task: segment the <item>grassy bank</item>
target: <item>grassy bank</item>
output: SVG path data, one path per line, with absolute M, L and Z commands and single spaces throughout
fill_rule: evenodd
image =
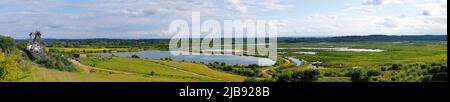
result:
M 214 70 L 213 70 L 204 65 L 200 64 L 191 63 L 185 62 L 163 61 L 159 60 L 146 59 L 142 59 L 122 57 L 103 57 L 98 56 L 94 57 L 90 57 L 84 58 L 79 59 L 81 63 L 87 65 L 99 68 L 128 72 L 142 74 L 150 76 L 170 77 L 175 78 L 196 79 L 202 81 L 224 81 L 229 82 L 227 81 L 239 82 L 244 80 L 244 77 Z

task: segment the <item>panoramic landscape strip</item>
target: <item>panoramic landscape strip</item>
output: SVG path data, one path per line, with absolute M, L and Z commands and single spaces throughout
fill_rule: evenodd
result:
M 447 82 L 447 0 L 330 0 L 326 1 L 312 0 L 82 0 L 6 0 L 0 3 L 0 82 L 276 82 L 425 82 Z
M 434 82 L 447 81 L 447 41 L 446 36 L 392 36 L 375 35 L 371 36 L 356 36 L 325 38 L 278 38 L 278 55 L 277 60 L 270 60 L 266 56 L 234 55 L 172 55 L 168 48 L 170 39 L 125 40 L 117 39 L 81 39 L 77 40 L 71 39 L 42 39 L 43 43 L 35 46 L 43 49 L 41 53 L 39 49 L 31 49 L 34 43 L 28 42 L 33 40 L 17 40 L 7 37 L 1 37 L 1 46 L 2 50 L 1 59 L 1 80 L 9 82 Z M 223 53 L 229 50 L 219 50 L 215 53 Z

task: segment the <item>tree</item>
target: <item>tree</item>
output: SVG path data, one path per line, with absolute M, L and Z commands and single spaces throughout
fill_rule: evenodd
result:
M 0 34 L 0 49 L 4 50 L 2 51 L 6 53 L 12 53 L 10 52 L 16 51 L 16 45 L 14 39 L 10 38 L 12 37 L 8 37 L 2 36 Z
M 382 71 L 374 69 L 369 69 L 371 70 L 367 71 L 367 75 L 370 76 L 378 76 L 382 74 Z
M 310 82 L 317 81 L 319 79 L 320 75 L 320 71 L 316 69 L 309 69 L 311 70 L 306 70 L 299 74 L 303 74 L 300 76 L 302 76 L 301 78 L 302 82 Z
M 402 64 L 392 64 L 391 66 L 391 70 L 401 70 Z
M 293 82 L 292 78 L 293 72 L 291 71 L 285 71 L 281 72 L 281 73 L 276 75 L 277 82 Z
M 141 58 L 137 55 L 135 54 L 130 57 L 134 58 Z
M 316 69 L 307 69 L 309 70 L 299 71 L 294 71 L 296 72 L 288 71 L 282 72 L 282 73 L 277 75 L 276 78 L 277 78 L 277 82 L 311 82 L 316 81 L 321 77 L 320 75 L 320 71 Z
M 350 76 L 352 81 L 355 82 L 367 82 L 369 81 L 369 77 L 368 77 L 366 72 L 360 69 L 354 69 L 350 71 L 349 76 Z
M 262 79 L 260 79 L 253 77 L 249 77 L 251 78 L 247 78 L 243 81 L 246 82 L 274 82 L 274 80 L 266 78 Z
M 149 75 L 152 76 L 156 75 L 155 74 L 154 70 L 153 72 L 152 70 Z
M 36 63 L 37 63 L 47 68 L 52 69 L 63 71 L 67 71 L 71 72 L 76 71 L 76 69 L 73 64 L 73 63 L 69 61 L 66 57 L 54 56 L 52 57 L 54 58 L 41 58 L 36 61 Z

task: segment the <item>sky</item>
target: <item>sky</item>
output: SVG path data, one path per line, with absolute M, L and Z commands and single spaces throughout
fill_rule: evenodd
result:
M 279 36 L 284 37 L 309 37 L 332 36 L 363 35 L 379 34 L 396 35 L 447 35 L 447 0 L 0 0 L 0 34 L 18 39 L 22 39 L 27 38 L 27 34 L 36 30 L 40 30 L 45 38 L 81 39 L 86 38 L 113 38 L 136 39 L 161 38 L 171 38 L 174 34 L 168 32 L 170 23 L 175 20 L 182 19 L 190 21 L 192 12 L 200 12 L 202 21 L 211 19 L 220 21 L 227 20 L 279 20 Z

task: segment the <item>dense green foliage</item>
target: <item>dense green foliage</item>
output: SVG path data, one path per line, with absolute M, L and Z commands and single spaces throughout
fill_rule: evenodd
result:
M 244 76 L 251 77 L 260 77 L 262 75 L 261 72 L 260 68 L 262 68 L 262 67 L 256 64 L 248 65 L 228 65 L 225 63 L 213 62 L 215 63 L 207 63 L 208 67 L 216 69 L 227 72 Z
M 3 52 L 0 51 L 0 80 L 4 80 L 6 79 L 6 75 L 10 73 L 9 72 L 11 69 L 12 68 L 16 67 L 15 66 L 15 62 L 13 60 L 5 58 Z
M 277 82 L 310 82 L 317 81 L 321 76 L 321 74 L 319 70 L 315 69 L 307 69 L 309 70 L 293 71 L 284 71 L 276 75 L 276 78 Z
M 70 71 L 68 72 L 76 71 L 76 69 L 72 63 L 72 62 L 69 61 L 67 57 L 62 56 L 58 56 L 56 55 L 50 58 L 43 58 L 36 60 L 36 64 L 37 63 L 41 65 L 46 68 L 53 69 L 61 71 Z
M 141 58 L 139 56 L 134 54 L 134 55 L 131 56 L 131 58 Z
M 436 62 L 429 64 L 414 64 L 406 66 L 399 64 L 392 64 L 380 66 L 379 68 L 350 68 L 343 70 L 333 72 L 337 73 L 341 73 L 337 76 L 336 74 L 326 74 L 323 76 L 332 77 L 343 77 L 341 76 L 351 77 L 352 82 L 419 82 L 442 81 L 447 81 L 447 61 L 439 61 L 441 62 Z M 329 73 L 331 72 L 326 72 Z
M 24 62 L 22 59 L 24 59 L 20 56 L 19 55 L 18 50 L 14 40 L 13 39 L 9 37 L 5 37 L 0 35 L 0 82 L 5 81 L 16 81 L 22 79 L 26 77 L 27 69 L 28 66 L 29 68 L 29 64 Z
M 1 36 L 0 34 L 0 49 L 4 50 L 2 51 L 8 53 L 12 52 L 17 51 L 17 47 L 15 42 L 14 39 L 13 39 L 9 37 Z
M 22 49 L 26 46 L 22 43 L 16 44 L 15 40 L 9 37 L 6 37 L 0 36 L 0 45 L 1 49 L 5 52 L 8 57 L 8 58 L 5 59 L 12 59 L 16 61 L 6 60 L 2 61 L 2 65 L 6 68 L 10 67 L 14 65 L 14 63 L 16 64 L 22 60 L 27 60 L 27 57 L 21 58 L 17 57 L 20 56 L 27 56 L 27 54 L 22 53 L 18 53 L 18 49 Z M 75 71 L 75 68 L 69 60 L 60 53 L 54 52 L 49 53 L 49 55 L 53 55 L 52 56 L 41 58 L 36 60 L 35 62 L 47 68 L 60 70 L 61 71 Z M 3 70 L 3 67 L 0 73 L 7 74 L 6 70 Z

